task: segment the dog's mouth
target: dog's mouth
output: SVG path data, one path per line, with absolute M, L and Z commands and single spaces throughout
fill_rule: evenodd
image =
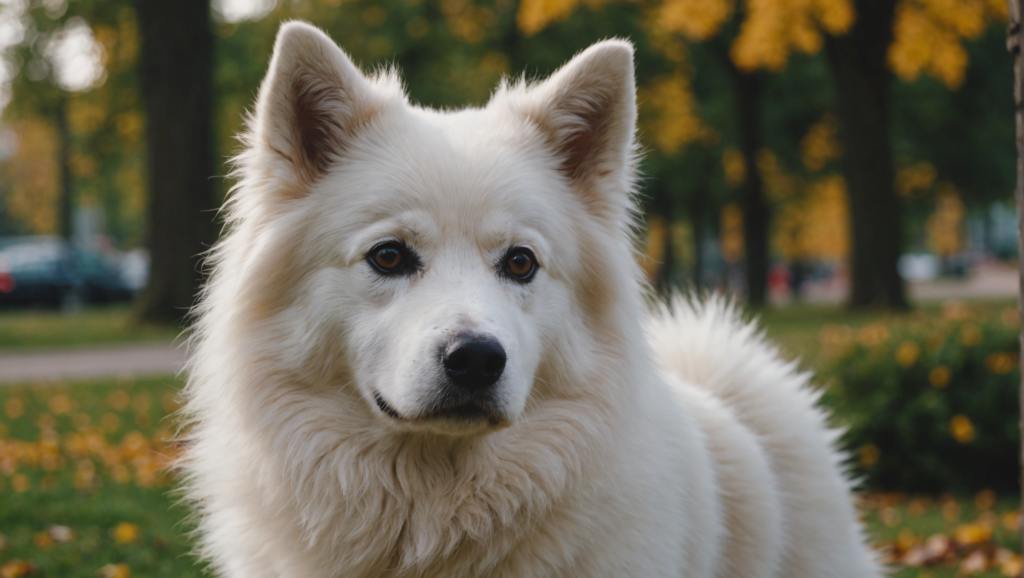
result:
M 412 420 L 408 419 L 390 405 L 379 392 L 374 392 L 374 400 L 379 410 L 386 415 L 398 421 L 414 421 L 418 422 L 440 420 L 462 422 L 475 422 L 482 419 L 487 421 L 490 426 L 500 426 L 504 421 L 497 412 L 486 404 L 475 402 L 464 403 L 457 405 L 433 408 L 429 413 L 419 416 Z
M 397 420 L 402 420 L 403 416 L 396 410 L 389 405 L 383 398 L 379 392 L 375 392 L 374 397 L 377 407 L 385 414 Z
M 495 426 L 499 425 L 501 421 L 489 408 L 483 407 L 478 404 L 471 403 L 447 408 L 439 409 L 432 412 L 429 417 L 435 419 L 439 419 L 468 422 L 482 419 L 486 419 L 490 425 Z

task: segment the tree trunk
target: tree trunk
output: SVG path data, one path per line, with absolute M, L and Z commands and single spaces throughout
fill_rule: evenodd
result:
M 170 322 L 181 320 L 191 307 L 202 280 L 200 255 L 211 245 L 217 234 L 213 223 L 215 204 L 210 181 L 212 170 L 211 112 L 212 39 L 209 17 L 209 0 L 176 0 L 172 2 L 135 0 L 142 43 L 141 80 L 147 118 L 147 155 L 149 195 L 147 239 L 151 262 L 149 280 L 137 303 L 137 317 L 143 321 Z
M 67 119 L 66 100 L 64 94 L 59 94 L 56 101 L 55 114 L 56 125 L 59 141 L 58 161 L 60 174 L 60 185 L 58 205 L 58 234 L 67 241 L 70 241 L 73 233 L 73 189 L 70 160 L 71 137 Z
M 672 228 L 674 213 L 674 206 L 672 192 L 666 188 L 661 188 L 658 200 L 658 211 L 664 219 L 665 225 L 663 244 L 663 258 L 658 270 L 657 281 L 657 290 L 662 294 L 668 296 L 672 289 L 672 280 L 675 258 L 673 249 Z
M 705 267 L 704 256 L 704 245 L 705 213 L 706 197 L 709 193 L 702 186 L 690 197 L 690 221 L 691 221 L 694 246 L 694 262 L 692 274 L 692 287 L 699 292 L 704 289 L 704 271 Z
M 759 73 L 744 73 L 732 67 L 740 148 L 746 168 L 746 177 L 741 188 L 741 203 L 743 218 L 744 250 L 744 262 L 748 304 L 761 307 L 766 301 L 769 252 L 768 231 L 770 219 L 770 208 L 765 197 L 763 181 L 757 166 L 757 156 L 763 146 L 762 131 L 762 112 L 763 76 Z
M 895 0 L 864 0 L 856 3 L 858 18 L 851 31 L 840 37 L 830 37 L 827 41 L 827 51 L 836 89 L 836 110 L 839 121 L 841 141 L 844 147 L 844 167 L 849 196 L 852 238 L 850 307 L 877 307 L 903 309 L 907 307 L 903 283 L 896 268 L 902 247 L 901 205 L 894 189 L 894 174 L 889 131 L 889 112 L 891 75 L 887 68 L 886 57 L 892 36 Z
M 1021 48 L 1024 43 L 1024 34 L 1022 34 L 1021 17 L 1024 12 L 1024 0 L 1008 0 L 1010 20 L 1008 31 L 1007 47 L 1014 56 L 1014 70 L 1015 76 L 1014 91 L 1017 155 L 1017 180 L 1015 192 L 1018 221 L 1018 254 L 1020 279 L 1019 283 L 1018 308 L 1019 317 L 1024 320 L 1024 62 L 1021 55 Z M 1019 408 L 1021 416 L 1019 426 L 1021 434 L 1022 446 L 1024 446 L 1024 364 L 1021 371 L 1020 397 Z M 1020 360 L 1024 363 L 1024 326 L 1022 326 Z M 1021 456 L 1022 471 L 1021 484 L 1022 499 L 1024 499 L 1024 456 Z M 1024 518 L 1021 518 L 1021 545 L 1024 552 Z

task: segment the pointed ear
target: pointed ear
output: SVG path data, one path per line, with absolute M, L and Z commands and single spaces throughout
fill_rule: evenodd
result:
M 549 143 L 561 159 L 563 172 L 572 180 L 579 183 L 618 176 L 628 189 L 631 180 L 636 120 L 636 103 L 632 44 L 621 40 L 608 40 L 593 45 L 581 53 L 546 80 L 528 90 L 525 96 L 524 111 L 544 132 Z
M 289 166 L 291 175 L 305 182 L 311 182 L 323 175 L 338 156 L 343 153 L 357 131 L 381 111 L 386 101 L 343 51 L 322 31 L 306 23 L 290 22 L 282 26 L 277 37 L 268 73 L 260 89 L 255 114 L 255 134 L 257 146 L 264 146 L 269 154 L 277 155 Z

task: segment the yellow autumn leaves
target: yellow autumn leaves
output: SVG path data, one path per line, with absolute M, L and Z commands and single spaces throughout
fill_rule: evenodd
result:
M 646 31 L 652 46 L 678 67 L 672 75 L 654 80 L 646 89 L 645 101 L 656 121 L 644 127 L 662 153 L 672 154 L 691 143 L 707 140 L 714 132 L 702 123 L 685 64 L 686 54 L 685 43 L 673 42 L 673 37 L 698 42 L 709 40 L 719 35 L 737 14 L 742 14 L 737 33 L 729 42 L 729 57 L 738 70 L 749 71 L 760 69 L 776 72 L 782 71 L 793 53 L 815 54 L 822 49 L 825 35 L 844 35 L 854 25 L 857 17 L 854 0 L 742 0 L 664 0 L 648 2 L 627 0 L 638 5 L 646 15 Z M 897 4 L 887 60 L 890 67 L 900 78 L 909 81 L 928 73 L 953 90 L 962 84 L 968 63 L 964 41 L 976 38 L 990 25 L 1007 21 L 1007 6 L 1003 0 L 900 0 Z M 522 0 L 517 13 L 517 25 L 525 34 L 534 34 L 552 24 L 566 19 L 582 6 L 595 9 L 613 0 Z M 811 160 L 816 167 L 821 161 Z
M 765 69 L 773 71 L 783 70 L 792 52 L 817 53 L 823 45 L 823 34 L 842 35 L 852 27 L 857 19 L 853 0 L 744 0 L 742 6 L 735 0 L 664 0 L 647 7 L 655 14 L 651 26 L 676 33 L 695 41 L 706 41 L 718 35 L 729 20 L 740 10 L 744 14 L 739 31 L 730 48 L 730 54 L 736 66 L 744 70 Z M 888 56 L 890 66 L 902 79 L 914 79 L 923 72 L 933 75 L 952 89 L 962 82 L 968 59 L 962 41 L 977 38 L 992 22 L 1006 22 L 1008 5 L 1001 0 L 901 0 L 896 8 L 892 42 Z M 533 34 L 554 23 L 566 19 L 581 6 L 581 0 L 523 0 L 516 17 L 519 27 L 525 34 Z M 589 8 L 598 8 L 609 0 L 582 0 Z
M 800 143 L 800 161 L 810 176 L 791 170 L 769 149 L 760 150 L 756 158 L 756 168 L 763 181 L 767 198 L 776 204 L 772 226 L 771 243 L 772 250 L 790 261 L 806 259 L 829 261 L 842 261 L 847 257 L 849 250 L 849 213 L 845 180 L 841 175 L 825 170 L 830 162 L 840 158 L 843 149 L 837 138 L 838 127 L 836 120 L 830 115 L 826 115 L 810 127 Z M 722 167 L 726 184 L 733 187 L 741 185 L 747 177 L 748 171 L 741 153 L 736 148 L 728 147 L 722 153 Z M 726 240 L 723 232 L 723 252 L 727 261 L 734 262 L 742 258 L 742 250 L 738 253 L 724 249 L 727 244 L 742 247 L 742 240 L 734 241 Z M 722 231 L 729 229 L 725 226 L 727 216 L 723 210 Z M 734 229 L 742 235 L 742 227 L 740 222 Z
M 714 142 L 717 137 L 714 130 L 700 119 L 698 112 L 698 104 L 695 96 L 690 89 L 690 81 L 684 72 L 678 71 L 673 74 L 657 78 L 647 87 L 641 90 L 640 99 L 649 105 L 648 111 L 653 117 L 643 124 L 649 129 L 654 145 L 665 154 L 673 154 L 689 144 L 702 140 Z
M 888 540 L 878 545 L 882 563 L 912 568 L 956 568 L 956 576 L 970 576 L 990 572 L 1014 578 L 1020 575 L 1022 564 L 1021 555 L 1001 545 L 1006 539 L 1019 531 L 1020 511 L 1000 506 L 993 490 L 982 490 L 973 497 L 974 513 L 964 521 L 964 513 L 970 506 L 970 500 L 959 502 L 951 496 L 943 496 L 937 500 L 892 493 L 866 495 L 860 498 L 861 510 L 884 526 L 898 530 L 895 539 Z M 906 523 L 927 518 L 929 522 L 921 525 L 933 526 L 937 522 L 946 524 L 946 531 L 922 533 L 916 532 Z M 924 571 L 919 576 L 932 576 Z
M 738 67 L 747 70 L 759 68 L 782 70 L 792 51 L 815 53 L 822 47 L 823 33 L 842 34 L 854 23 L 854 9 L 849 0 L 745 0 L 743 7 L 745 15 L 740 31 L 731 47 L 731 56 Z M 654 15 L 649 26 L 680 34 L 692 40 L 705 41 L 717 35 L 738 10 L 737 0 L 667 0 L 649 7 Z M 568 18 L 580 5 L 580 0 L 526 0 L 520 4 L 517 20 L 520 29 L 527 34 L 533 34 L 551 24 Z M 587 6 L 594 8 L 604 4 L 604 0 L 584 0 Z
M 736 9 L 735 0 L 665 0 L 656 10 L 661 26 L 666 30 L 680 34 L 689 39 L 699 41 L 706 41 L 717 35 L 721 30 L 722 26 L 732 17 Z
M 839 35 L 849 30 L 854 21 L 854 10 L 850 0 L 746 0 L 744 6 L 746 14 L 738 35 L 731 46 L 730 55 L 737 67 L 744 70 L 765 69 L 778 72 L 784 69 L 792 51 L 813 54 L 820 50 L 824 42 L 823 33 Z
M 968 61 L 968 56 L 962 41 L 977 38 L 993 22 L 1005 22 L 1007 18 L 1007 2 L 1000 0 L 902 0 L 897 6 L 893 32 L 895 36 L 888 52 L 888 62 L 892 70 L 904 80 L 913 80 L 924 72 L 937 78 L 950 88 L 957 88 L 962 84 Z
M 139 486 L 148 487 L 161 483 L 162 472 L 175 457 L 178 448 L 171 441 L 171 431 L 163 428 L 152 439 L 137 431 L 129 431 L 118 442 L 110 443 L 109 436 L 121 428 L 122 419 L 117 412 L 134 411 L 136 425 L 143 428 L 151 425 L 150 407 L 154 400 L 147 394 L 131 396 L 123 390 L 116 390 L 108 396 L 107 403 L 112 411 L 104 413 L 95 423 L 88 413 L 73 413 L 77 403 L 66 393 L 57 393 L 48 397 L 47 406 L 50 412 L 35 419 L 40 432 L 34 441 L 6 438 L 6 427 L 0 424 L 0 473 L 10 477 L 10 487 L 16 494 L 28 491 L 32 484 L 29 477 L 20 471 L 23 467 L 38 468 L 46 473 L 39 483 L 45 487 L 56 483 L 53 473 L 71 469 L 74 487 L 87 490 L 99 483 L 100 468 L 116 483 L 133 482 Z M 11 396 L 3 405 L 6 417 L 12 420 L 21 417 L 25 409 L 25 400 L 18 396 Z M 60 432 L 57 427 L 57 416 L 70 415 L 75 431 Z M 175 407 L 173 397 L 163 400 L 164 407 Z
M 165 470 L 180 448 L 172 439 L 176 425 L 164 418 L 178 409 L 175 389 L 160 382 L 159 386 L 125 377 L 111 383 L 13 385 L 4 388 L 0 397 L 0 502 L 10 505 L 10 518 L 0 531 L 0 576 L 97 576 L 101 578 L 130 578 L 133 574 L 154 575 L 153 554 L 167 554 L 169 531 L 162 522 L 169 505 L 164 497 L 174 473 Z
M 7 210 L 14 216 L 24 220 L 33 231 L 42 233 L 57 230 L 57 200 L 59 192 L 57 154 L 59 142 L 57 133 L 49 123 L 38 119 L 17 121 L 10 127 L 18 141 L 12 161 L 8 163 L 8 172 L 11 185 L 6 197 Z
M 526 0 L 520 3 L 516 18 L 519 29 L 529 35 L 536 33 L 553 23 L 564 20 L 573 14 L 580 5 L 580 0 Z M 604 4 L 604 0 L 584 0 L 588 8 L 597 8 Z
M 34 533 L 32 541 L 33 547 L 43 551 L 52 547 L 57 543 L 67 543 L 74 542 L 77 538 L 77 534 L 71 527 L 60 525 L 51 525 L 47 530 Z M 0 564 L 0 578 L 15 578 L 37 574 L 37 569 L 33 563 L 16 558 Z M 122 545 L 132 544 L 138 541 L 141 534 L 139 528 L 134 523 L 122 522 L 109 531 L 115 543 Z M 95 574 L 100 578 L 131 578 L 132 574 L 129 565 L 122 563 L 109 563 L 99 568 Z M 4 537 L 0 533 L 0 550 L 3 550 Z

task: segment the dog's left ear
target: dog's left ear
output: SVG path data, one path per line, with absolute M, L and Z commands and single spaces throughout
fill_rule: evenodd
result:
M 521 105 L 526 113 L 544 132 L 549 144 L 560 158 L 563 172 L 592 203 L 621 205 L 621 199 L 601 199 L 600 190 L 610 186 L 624 196 L 631 186 L 636 120 L 636 103 L 632 44 L 622 40 L 607 40 L 593 45 L 581 53 L 546 80 L 528 90 Z

